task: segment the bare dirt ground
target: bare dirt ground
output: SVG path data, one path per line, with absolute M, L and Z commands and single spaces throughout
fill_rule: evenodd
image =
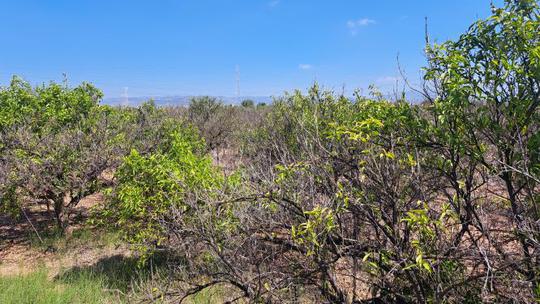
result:
M 45 206 L 36 205 L 24 210 L 26 214 L 18 220 L 14 220 L 6 216 L 0 216 L 0 276 L 12 276 L 30 273 L 41 267 L 47 267 L 50 276 L 56 276 L 61 270 L 79 267 L 85 267 L 93 265 L 106 258 L 116 256 L 131 256 L 130 250 L 123 246 L 118 246 L 114 244 L 96 244 L 95 236 L 91 235 L 87 236 L 85 240 L 77 240 L 71 236 L 82 228 L 80 222 L 88 217 L 90 208 L 103 201 L 103 196 L 98 193 L 87 197 L 81 201 L 72 217 L 71 225 L 66 232 L 67 236 L 60 249 L 54 245 L 50 246 L 45 232 L 53 227 L 54 223 L 50 220 L 50 216 Z M 45 244 L 40 241 L 35 230 L 38 231 Z

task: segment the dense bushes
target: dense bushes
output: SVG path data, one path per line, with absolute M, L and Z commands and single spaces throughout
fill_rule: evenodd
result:
M 190 102 L 187 115 L 190 123 L 195 126 L 205 140 L 209 151 L 215 150 L 224 147 L 229 141 L 236 126 L 234 120 L 233 111 L 231 107 L 227 107 L 220 101 L 214 97 L 202 96 L 204 97 L 193 98 Z
M 306 95 L 297 92 L 277 100 L 261 124 L 245 131 L 241 154 L 244 158 L 241 186 L 221 185 L 222 190 L 204 191 L 181 197 L 182 205 L 173 205 L 159 221 L 160 228 L 169 237 L 163 246 L 186 255 L 179 275 L 188 284 L 183 294 L 191 294 L 217 284 L 228 284 L 235 287 L 239 296 L 259 301 L 286 302 L 300 295 L 330 302 L 363 301 L 402 302 L 452 302 L 505 301 L 529 302 L 538 297 L 539 246 L 538 179 L 539 82 L 538 67 L 538 7 L 534 1 L 508 2 L 506 9 L 495 9 L 493 17 L 476 23 L 458 41 L 428 47 L 429 64 L 426 74 L 426 104 L 415 106 L 402 101 L 391 103 L 379 98 L 374 100 L 358 97 L 354 100 L 314 88 Z M 184 208 L 195 211 L 196 216 L 187 216 Z
M 90 84 L 83 84 L 74 88 L 54 83 L 33 88 L 19 78 L 14 78 L 9 87 L 0 89 L 0 115 L 1 119 L 0 132 L 0 209 L 16 216 L 29 205 L 38 203 L 46 205 L 60 230 L 64 230 L 69 223 L 71 212 L 83 198 L 98 191 L 105 186 L 110 186 L 112 181 L 111 176 L 116 168 L 133 147 L 144 153 L 150 153 L 163 144 L 162 138 L 175 123 L 165 118 L 163 111 L 156 108 L 154 104 L 148 102 L 137 109 L 115 108 L 99 105 L 102 93 Z
M 16 213 L 20 204 L 29 199 L 53 206 L 54 214 L 59 228 L 64 228 L 71 209 L 86 195 L 94 193 L 100 182 L 99 178 L 102 172 L 114 164 L 117 152 L 115 146 L 110 144 L 119 133 L 108 125 L 108 111 L 98 105 L 102 93 L 88 83 L 72 89 L 64 85 L 52 84 L 34 89 L 18 78 L 14 78 L 10 86 L 0 91 L 0 114 L 2 118 L 0 127 L 1 171 L 3 182 L 0 188 L 1 206 L 11 212 Z
M 170 277 L 181 282 L 171 290 L 164 286 L 161 296 L 179 300 L 217 285 L 227 285 L 231 299 L 273 303 L 303 301 L 343 303 L 421 303 L 532 302 L 540 298 L 540 214 L 539 210 L 540 156 L 540 93 L 539 10 L 536 1 L 508 1 L 505 9 L 494 9 L 493 16 L 477 22 L 456 41 L 427 46 L 428 65 L 425 76 L 425 102 L 415 106 L 403 100 L 388 102 L 378 93 L 374 99 L 357 96 L 350 98 L 312 87 L 307 94 L 296 92 L 280 97 L 269 107 L 256 107 L 246 102 L 243 107 L 226 106 L 211 97 L 195 98 L 187 109 L 162 109 L 149 102 L 138 108 L 111 108 L 98 105 L 100 93 L 88 84 L 72 89 L 55 84 L 35 90 L 17 79 L 0 93 L 1 168 L 0 177 L 2 208 L 16 209 L 28 199 L 52 201 L 60 227 L 67 221 L 61 217 L 84 196 L 101 188 L 105 171 L 114 172 L 107 198 L 96 219 L 122 232 L 126 240 L 140 249 L 145 258 L 159 250 L 171 254 Z M 219 159 L 220 151 L 234 155 L 238 160 Z
M 280 255 L 287 256 L 292 252 L 297 253 L 295 262 L 303 271 L 288 272 L 292 265 L 274 261 L 274 265 L 284 265 L 280 270 L 303 287 L 312 287 L 312 291 L 332 302 L 355 301 L 370 295 L 385 301 L 424 301 L 434 297 L 432 287 L 436 280 L 431 275 L 438 270 L 438 265 L 430 258 L 441 254 L 449 245 L 442 239 L 436 239 L 435 233 L 449 223 L 450 211 L 432 203 L 436 196 L 438 177 L 434 172 L 422 170 L 423 164 L 430 156 L 428 151 L 421 150 L 415 140 L 424 137 L 422 133 L 428 122 L 419 115 L 420 110 L 405 103 L 392 103 L 359 98 L 353 102 L 343 97 L 320 92 L 314 87 L 308 96 L 297 94 L 284 99 L 276 105 L 274 115 L 290 124 L 283 124 L 284 129 L 269 127 L 271 141 L 287 142 L 294 148 L 288 149 L 270 143 L 259 147 L 277 147 L 266 152 L 270 159 L 259 159 L 260 164 L 254 167 L 260 185 L 264 185 L 270 201 L 274 207 L 267 216 L 274 223 L 269 228 L 277 236 L 267 241 L 278 243 L 290 242 L 291 247 Z M 274 172 L 267 173 L 268 164 L 273 164 Z M 290 234 L 277 233 L 286 226 Z M 271 122 L 277 121 L 272 115 Z
M 169 218 L 171 209 L 182 209 L 186 218 L 192 212 L 184 202 L 185 198 L 190 192 L 199 191 L 210 191 L 220 186 L 223 181 L 223 176 L 219 171 L 212 167 L 212 160 L 204 154 L 204 145 L 191 130 L 172 130 L 163 140 L 161 147 L 149 155 L 142 155 L 136 150 L 131 151 L 115 174 L 118 184 L 111 196 L 111 203 L 104 208 L 101 215 L 124 232 L 127 240 L 137 245 L 145 252 L 161 245 L 166 236 L 166 232 L 161 224 Z

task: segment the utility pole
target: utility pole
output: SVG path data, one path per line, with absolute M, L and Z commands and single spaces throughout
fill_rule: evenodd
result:
M 123 98 L 122 105 L 127 106 L 129 105 L 128 88 L 129 87 L 124 87 L 124 88 L 122 96 Z

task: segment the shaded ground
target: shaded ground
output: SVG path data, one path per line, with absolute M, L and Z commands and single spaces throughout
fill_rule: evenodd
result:
M 103 259 L 113 256 L 131 256 L 130 251 L 124 246 L 118 246 L 114 236 L 101 233 L 96 233 L 82 228 L 80 223 L 88 217 L 90 208 L 103 201 L 103 196 L 98 193 L 83 199 L 70 219 L 70 226 L 66 233 L 66 238 L 61 238 L 54 230 L 54 223 L 45 206 L 36 205 L 24 210 L 26 215 L 21 216 L 17 221 L 5 216 L 0 216 L 0 276 L 6 276 L 24 274 L 32 272 L 43 266 L 49 269 L 51 277 L 57 275 L 61 270 L 76 267 L 84 267 L 92 265 Z

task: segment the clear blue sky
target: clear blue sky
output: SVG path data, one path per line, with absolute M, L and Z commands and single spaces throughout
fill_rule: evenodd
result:
M 19 75 L 34 84 L 62 79 L 62 73 L 66 73 L 72 85 L 84 80 L 94 83 L 104 91 L 107 97 L 121 96 L 124 87 L 128 87 L 130 96 L 190 95 L 201 94 L 235 96 L 235 65 L 240 67 L 240 95 L 277 95 L 295 88 L 304 89 L 316 80 L 325 87 L 341 91 L 343 85 L 349 93 L 355 88 L 365 88 L 372 83 L 380 87 L 383 91 L 391 88 L 398 73 L 396 58 L 399 52 L 400 62 L 411 80 L 417 81 L 423 64 L 424 16 L 429 17 L 429 28 L 432 38 L 440 42 L 456 38 L 475 20 L 490 15 L 489 0 L 461 0 L 447 1 L 422 0 L 408 1 L 386 0 L 373 1 L 363 0 L 322 1 L 306 0 L 245 0 L 239 1 L 175 0 L 0 0 L 0 85 L 6 85 L 13 74 Z

